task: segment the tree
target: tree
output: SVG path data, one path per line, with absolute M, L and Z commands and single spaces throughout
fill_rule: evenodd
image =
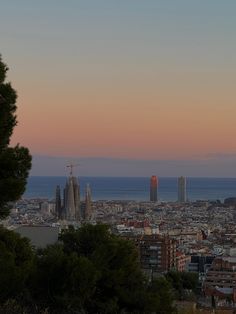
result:
M 93 297 L 97 279 L 99 275 L 93 264 L 86 257 L 80 257 L 76 254 L 66 254 L 62 244 L 56 244 L 45 249 L 38 255 L 36 271 L 34 276 L 32 279 L 32 287 L 30 288 L 35 303 L 44 308 L 50 308 L 50 313 L 70 313 L 74 310 L 81 311 L 89 305 Z
M 21 299 L 27 295 L 26 293 L 29 276 L 33 268 L 34 255 L 28 239 L 19 237 L 20 235 L 12 231 L 10 231 L 0 226 L 0 303 L 6 302 L 9 298 L 10 299 L 18 297 Z
M 17 108 L 16 103 L 17 96 L 16 92 L 12 87 L 10 82 L 6 82 L 6 74 L 8 70 L 7 66 L 2 61 L 1 54 L 0 56 L 0 218 L 6 217 L 9 213 L 10 208 L 9 203 L 10 202 L 18 200 L 25 190 L 26 182 L 31 165 L 31 157 L 27 148 L 19 146 L 19 144 L 14 147 L 9 147 L 11 137 L 13 130 L 17 123 L 16 115 L 15 113 Z
M 153 311 L 155 311 L 159 314 L 161 314 L 176 313 L 177 311 L 175 307 L 173 305 L 173 297 L 171 291 L 171 286 L 169 282 L 164 278 L 166 277 L 160 277 L 153 280 L 149 288 L 149 295 L 150 301 L 149 303 L 150 307 L 148 310 L 149 313 L 153 313 Z
M 49 308 L 50 313 L 102 313 L 106 314 L 119 313 L 173 313 L 171 294 L 167 281 L 156 286 L 151 289 L 149 283 L 141 271 L 136 248 L 131 242 L 111 234 L 107 226 L 103 225 L 85 225 L 77 230 L 70 228 L 62 233 L 59 244 L 53 245 L 43 250 L 38 253 L 37 264 L 35 278 L 32 280 L 33 286 L 30 290 L 34 293 L 33 297 L 35 303 L 42 306 L 42 308 Z M 165 309 L 160 312 L 161 308 Z
M 192 272 L 182 272 L 182 276 L 183 288 L 186 289 L 191 290 L 195 292 L 196 292 L 199 284 L 198 273 Z
M 187 272 L 183 272 L 171 271 L 166 274 L 166 278 L 167 280 L 171 285 L 175 292 L 177 298 L 182 300 L 185 296 L 184 290 L 190 290 L 194 293 L 196 293 L 199 281 L 198 280 L 198 275 L 197 273 Z
M 183 286 L 182 282 L 181 273 L 173 270 L 171 271 L 170 271 L 166 274 L 166 278 L 168 282 L 169 282 L 172 287 L 175 294 L 175 297 L 180 300 L 183 294 Z

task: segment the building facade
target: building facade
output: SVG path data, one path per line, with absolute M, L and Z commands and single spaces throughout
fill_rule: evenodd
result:
M 63 219 L 63 215 L 61 214 L 63 214 L 62 210 L 61 195 L 60 187 L 58 184 L 56 188 L 55 204 L 55 210 L 56 218 L 59 219 Z
M 91 190 L 89 184 L 87 184 L 85 194 L 85 220 L 90 220 L 92 215 L 92 207 Z
M 186 255 L 183 253 L 179 251 L 177 251 L 176 254 L 176 270 L 180 272 L 183 272 L 187 270 L 187 266 L 191 260 L 191 256 L 187 255 Z
M 80 212 L 80 189 L 78 181 L 76 177 L 72 176 L 70 176 L 67 181 L 64 191 L 64 205 L 63 207 L 65 219 L 69 220 L 73 220 L 79 221 L 81 217 Z
M 157 199 L 158 184 L 158 180 L 156 176 L 152 176 L 150 180 L 150 201 L 155 202 L 156 202 L 158 198 Z
M 236 257 L 226 256 L 228 257 L 216 257 L 213 261 L 211 266 L 206 275 L 203 285 L 203 289 L 205 296 L 210 298 L 216 306 L 224 304 L 228 306 L 231 302 L 236 303 Z
M 168 271 L 172 269 L 176 269 L 177 265 L 176 252 L 176 240 L 172 239 L 167 236 L 163 236 L 155 234 L 150 235 L 145 235 L 141 237 L 136 243 L 138 247 L 139 251 L 141 265 L 142 269 L 146 270 L 150 270 L 155 273 L 163 273 Z
M 178 178 L 178 202 L 181 203 L 185 203 L 187 200 L 186 183 L 186 177 L 184 177 L 182 176 Z

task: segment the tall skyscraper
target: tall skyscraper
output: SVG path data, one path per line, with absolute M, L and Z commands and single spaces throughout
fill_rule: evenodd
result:
M 91 218 L 92 212 L 92 205 L 91 201 L 92 203 L 91 196 L 91 190 L 89 185 L 88 183 L 86 187 L 85 198 L 85 220 L 89 220 Z
M 186 202 L 187 198 L 186 193 L 186 177 L 181 176 L 181 177 L 178 178 L 178 202 L 182 203 Z
M 89 184 L 87 184 L 85 192 L 85 197 L 84 201 L 81 202 L 81 218 L 85 221 L 87 221 L 91 219 L 92 215 L 92 203 L 91 190 Z
M 158 180 L 156 176 L 152 176 L 150 180 L 150 201 L 155 202 L 157 201 L 157 196 L 158 184 Z
M 61 196 L 60 187 L 58 184 L 56 188 L 55 204 L 55 212 L 57 219 L 61 219 L 63 218 L 62 215 L 62 211 Z
M 76 178 L 71 174 L 68 179 L 64 190 L 64 204 L 65 218 L 68 220 L 80 220 L 80 191 L 78 182 Z

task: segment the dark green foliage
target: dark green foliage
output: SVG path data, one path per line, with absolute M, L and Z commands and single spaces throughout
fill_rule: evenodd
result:
M 185 295 L 183 290 L 190 290 L 194 292 L 196 292 L 198 285 L 199 281 L 198 280 L 198 275 L 197 273 L 187 272 L 183 272 L 171 271 L 166 274 L 166 278 L 171 285 L 175 292 L 176 296 L 176 298 L 181 299 L 183 299 Z
M 18 200 L 25 189 L 26 181 L 31 165 L 31 157 L 27 148 L 21 147 L 18 145 L 15 147 L 9 147 L 10 139 L 14 128 L 17 123 L 15 112 L 17 108 L 15 103 L 16 103 L 17 96 L 15 90 L 12 88 L 10 83 L 5 82 L 7 69 L 8 70 L 7 66 L 3 63 L 0 54 L 0 218 L 6 217 L 9 213 L 9 202 Z
M 89 301 L 94 289 L 94 285 L 97 277 L 97 271 L 89 260 L 83 257 L 79 257 L 75 254 L 66 254 L 63 249 L 63 245 L 54 245 L 56 246 L 51 246 L 44 250 L 38 259 L 37 266 L 37 271 L 35 274 L 32 290 L 35 301 L 44 307 L 48 306 L 52 309 L 62 309 L 67 310 L 76 308 L 80 309 Z
M 18 234 L 8 230 L 0 226 L 0 300 L 1 302 L 5 301 L 9 298 L 20 296 L 24 292 L 28 278 L 33 266 L 33 252 L 29 244 L 29 241 L 25 238 L 21 238 Z
M 109 233 L 109 226 L 101 224 L 95 226 L 87 224 L 82 228 L 75 230 L 72 226 L 68 230 L 64 230 L 61 235 L 60 238 L 64 245 L 66 253 L 75 252 L 79 255 L 83 255 L 87 257 L 91 257 L 96 249 L 105 243 L 109 242 L 109 239 L 115 237 Z
M 183 286 L 181 278 L 181 276 L 180 272 L 175 271 L 171 271 L 167 273 L 166 276 L 167 281 L 168 281 L 173 289 L 174 293 L 175 293 L 175 297 L 179 299 L 183 293 Z
M 151 287 L 141 272 L 137 256 L 137 252 L 133 244 L 110 233 L 107 226 L 103 225 L 85 225 L 77 231 L 72 228 L 63 232 L 60 238 L 61 243 L 56 245 L 51 246 L 39 253 L 37 264 L 37 272 L 34 277 L 32 291 L 34 291 L 33 299 L 35 303 L 39 304 L 44 308 L 49 308 L 52 313 L 143 313 L 173 313 L 171 293 L 167 281 L 161 283 Z
M 0 55 L 0 149 L 6 148 L 10 141 L 10 138 L 12 134 L 14 126 L 16 125 L 16 117 L 15 113 L 16 109 L 16 105 L 15 105 L 17 97 L 15 90 L 12 88 L 10 83 L 5 83 L 6 75 L 6 73 L 8 69 L 4 63 L 3 63 Z
M 22 314 L 26 314 L 27 312 L 25 308 L 20 305 L 17 301 L 13 299 L 8 299 L 4 304 L 0 305 L 0 314 L 17 314 L 21 313 Z
M 147 313 L 168 314 L 175 313 L 172 303 L 172 297 L 169 283 L 164 277 L 149 283 L 143 275 L 140 269 L 135 248 L 132 243 L 111 234 L 106 226 L 102 225 L 93 226 L 86 225 L 78 230 L 70 229 L 62 233 L 60 242 L 37 252 L 33 251 L 27 239 L 21 237 L 16 233 L 0 227 L 0 313 L 23 313 L 27 314 L 46 313 L 51 314 L 74 313 L 110 313 Z
M 50 314 L 47 309 L 43 310 L 39 310 L 37 307 L 33 306 L 34 307 L 27 305 L 22 305 L 22 301 L 20 300 L 12 299 L 8 299 L 4 304 L 0 304 L 0 314 Z
M 6 75 L 6 73 L 8 69 L 7 67 L 2 61 L 1 54 L 0 56 L 0 84 L 1 84 L 5 81 Z
M 182 277 L 183 287 L 185 289 L 196 291 L 197 288 L 199 283 L 198 276 L 198 274 L 197 273 L 189 272 L 183 272 L 181 273 Z
M 173 305 L 173 297 L 171 292 L 171 284 L 164 278 L 166 277 L 159 277 L 161 278 L 154 279 L 149 288 L 149 296 L 150 300 L 149 305 L 150 305 L 149 309 L 149 313 L 151 313 L 155 311 L 159 314 L 177 313 L 176 312 L 176 310 Z
M 134 310 L 139 299 L 136 295 L 139 288 L 143 289 L 143 277 L 137 265 L 137 256 L 134 247 L 128 242 L 115 237 L 108 232 L 108 228 L 103 225 L 92 226 L 87 225 L 78 230 L 71 229 L 63 233 L 61 237 L 62 245 L 51 246 L 43 252 L 38 261 L 38 277 L 35 285 L 41 290 L 36 294 L 45 297 L 40 300 L 46 306 L 53 308 L 68 310 L 84 310 L 88 313 L 116 313 L 121 309 L 128 309 L 130 306 Z

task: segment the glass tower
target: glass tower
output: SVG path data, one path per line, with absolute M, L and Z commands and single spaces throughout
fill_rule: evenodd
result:
M 155 202 L 157 201 L 157 194 L 158 184 L 158 180 L 156 176 L 152 176 L 150 180 L 150 201 Z
M 187 201 L 186 190 L 186 177 L 181 176 L 181 177 L 178 178 L 178 202 L 181 203 L 185 203 Z

